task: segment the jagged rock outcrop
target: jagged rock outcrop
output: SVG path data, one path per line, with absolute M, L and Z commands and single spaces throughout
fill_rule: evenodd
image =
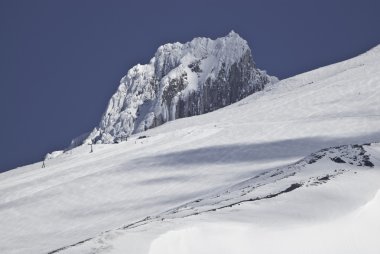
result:
M 73 146 L 83 143 L 112 143 L 124 140 L 131 135 L 160 125 L 168 121 L 210 112 L 235 102 L 257 91 L 262 90 L 264 86 L 274 79 L 256 67 L 252 57 L 251 51 L 246 41 L 236 33 L 232 31 L 227 36 L 213 40 L 206 38 L 196 38 L 184 44 L 179 43 L 167 44 L 159 47 L 154 57 L 150 60 L 149 64 L 143 65 L 138 64 L 128 71 L 127 75 L 123 77 L 117 91 L 112 97 L 98 127 L 83 138 L 73 140 Z

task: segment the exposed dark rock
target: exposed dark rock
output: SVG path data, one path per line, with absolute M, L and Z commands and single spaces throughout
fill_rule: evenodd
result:
M 316 162 L 322 158 L 323 158 L 324 154 L 312 154 L 310 158 L 306 159 L 306 161 L 308 164 L 312 164 Z
M 318 177 L 318 180 L 323 181 L 327 181 L 331 178 L 329 177 L 331 176 L 327 175 L 323 177 Z
M 337 163 L 347 163 L 339 157 L 333 157 L 335 158 L 330 158 L 331 160 Z
M 370 167 L 374 167 L 374 165 L 371 161 L 367 160 L 364 160 L 363 162 L 364 166 Z

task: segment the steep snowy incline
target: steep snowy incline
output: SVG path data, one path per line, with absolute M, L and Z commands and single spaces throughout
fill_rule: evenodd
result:
M 89 145 L 80 146 L 47 161 L 47 168 L 41 168 L 41 163 L 26 166 L 0 174 L 0 253 L 46 253 L 96 236 L 102 232 L 119 228 L 212 195 L 220 193 L 265 171 L 286 167 L 323 148 L 348 144 L 373 143 L 380 140 L 380 46 L 356 58 L 296 76 L 267 87 L 239 102 L 207 114 L 171 121 L 143 133 L 146 138 L 138 139 L 139 134 L 132 136 L 128 141 L 117 144 L 94 144 L 94 153 L 89 153 Z M 343 175 L 351 178 L 339 177 L 320 186 L 336 186 L 331 189 L 343 187 L 347 191 L 354 182 L 353 190 L 360 190 L 359 186 L 369 187 L 363 191 L 347 192 L 347 200 L 358 200 L 358 202 L 347 202 L 352 206 L 343 206 L 336 215 L 348 213 L 373 198 L 378 188 L 377 165 L 372 169 Z M 149 244 L 157 237 L 157 244 L 153 245 L 152 254 L 160 252 L 161 235 L 165 235 L 165 229 L 176 230 L 182 225 L 181 219 L 175 219 L 174 228 L 158 221 L 143 229 L 136 228 L 128 237 L 129 247 L 135 246 L 137 250 L 126 253 L 148 253 Z M 295 207 L 302 208 L 305 200 L 317 200 L 314 206 L 304 210 L 292 219 L 297 220 L 306 216 L 315 221 L 324 221 L 330 210 L 319 214 L 311 211 L 326 208 L 319 200 L 334 200 L 334 191 L 317 192 L 309 199 L 311 189 L 301 187 L 290 193 L 304 193 L 298 203 L 299 196 L 294 196 Z M 244 223 L 250 221 L 250 209 L 263 207 L 262 212 L 256 213 L 256 221 L 283 218 L 276 211 L 279 200 L 286 203 L 290 194 L 261 201 L 247 207 L 246 217 L 236 212 L 236 218 L 240 217 Z M 235 217 L 235 205 L 227 215 L 214 220 L 227 222 Z M 213 216 L 207 214 L 188 218 L 196 218 L 194 222 L 213 220 Z M 274 185 L 281 192 L 291 185 Z M 111 246 L 116 252 L 118 244 L 112 242 Z M 378 152 L 368 151 L 376 157 Z
M 65 254 L 90 253 L 110 253 L 114 254 L 129 253 L 169 254 L 212 253 L 292 253 L 301 251 L 303 253 L 377 253 L 380 247 L 377 237 L 380 232 L 380 220 L 376 218 L 380 205 L 378 197 L 380 176 L 380 144 L 339 146 L 318 151 L 292 165 L 260 171 L 247 180 L 162 213 L 150 216 L 141 221 L 100 235 L 83 243 L 58 251 Z M 349 241 L 350 245 L 345 244 Z
M 196 38 L 185 44 L 177 43 L 160 46 L 148 65 L 135 65 L 122 80 L 118 89 L 111 99 L 98 127 L 93 130 L 89 135 L 78 138 L 72 142 L 72 147 L 82 143 L 113 143 L 126 140 L 128 136 L 160 125 L 168 121 L 210 112 L 240 100 L 257 91 L 262 90 L 265 85 L 276 80 L 257 68 L 253 60 L 251 51 L 246 41 L 232 30 L 227 36 L 213 40 L 206 38 Z

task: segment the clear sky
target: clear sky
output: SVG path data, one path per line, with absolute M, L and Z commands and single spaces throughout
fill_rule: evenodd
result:
M 232 29 L 248 41 L 258 66 L 281 79 L 322 66 L 353 57 L 380 43 L 380 0 L 245 0 L 188 0 L 132 1 L 108 0 L 0 0 L 0 172 L 22 165 L 42 160 L 46 152 L 66 148 L 71 139 L 90 130 L 97 125 L 110 97 L 116 89 L 121 77 L 136 63 L 147 63 L 161 44 L 178 41 L 185 42 L 199 36 L 214 38 L 226 35 Z

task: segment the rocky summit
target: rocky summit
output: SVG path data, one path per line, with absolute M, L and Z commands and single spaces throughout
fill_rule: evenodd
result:
M 214 40 L 207 38 L 196 38 L 189 42 L 183 44 L 176 42 L 160 46 L 148 64 L 135 66 L 128 71 L 127 75 L 123 77 L 117 90 L 110 100 L 98 126 L 91 132 L 73 140 L 71 146 L 73 147 L 85 143 L 116 143 L 127 139 L 131 135 L 161 125 L 166 122 L 181 118 L 207 113 L 231 104 L 242 99 L 255 92 L 263 89 L 266 84 L 277 81 L 277 79 L 267 75 L 265 71 L 259 70 L 254 62 L 251 51 L 246 41 L 232 30 L 228 35 Z

